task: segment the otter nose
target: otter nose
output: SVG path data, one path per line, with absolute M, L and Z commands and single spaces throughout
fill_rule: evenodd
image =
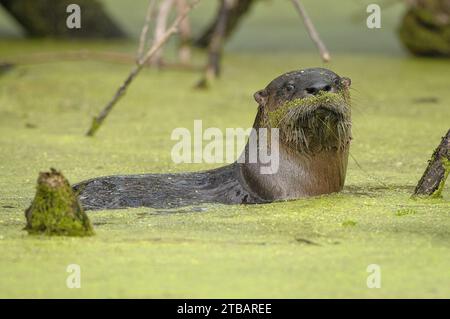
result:
M 306 91 L 308 94 L 315 95 L 322 91 L 327 92 L 331 91 L 332 90 L 332 86 L 329 84 L 325 82 L 318 82 L 306 88 Z

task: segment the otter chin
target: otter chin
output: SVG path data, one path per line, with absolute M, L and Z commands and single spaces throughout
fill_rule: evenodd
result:
M 253 97 L 259 105 L 253 128 L 257 131 L 262 128 L 278 130 L 279 141 L 277 151 L 278 164 L 277 169 L 269 174 L 261 173 L 265 163 L 261 163 L 259 159 L 255 162 L 237 162 L 214 170 L 175 174 L 118 175 L 96 178 L 82 182 L 74 186 L 85 209 L 101 209 L 135 207 L 144 206 L 158 208 L 170 208 L 205 203 L 238 204 L 252 204 L 294 199 L 332 193 L 342 190 L 345 179 L 351 136 L 350 79 L 323 68 L 310 68 L 286 73 L 274 79 L 263 89 L 256 92 Z M 266 140 L 257 140 L 257 147 L 272 148 Z M 248 142 L 243 152 L 244 158 L 252 152 Z

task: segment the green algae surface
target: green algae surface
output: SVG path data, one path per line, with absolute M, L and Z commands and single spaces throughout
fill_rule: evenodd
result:
M 205 205 L 174 210 L 158 210 L 145 208 L 88 213 L 97 236 L 79 238 L 31 236 L 24 231 L 25 219 L 23 213 L 34 197 L 36 174 L 51 167 L 61 168 L 72 183 L 101 175 L 192 171 L 216 167 L 208 164 L 174 164 L 170 158 L 172 130 L 177 127 L 192 129 L 194 119 L 203 119 L 203 127 L 251 127 L 257 108 L 251 95 L 278 75 L 290 70 L 322 65 L 315 52 L 292 51 L 255 54 L 232 48 L 250 46 L 243 41 L 257 34 L 279 47 L 280 38 L 255 31 L 264 23 L 255 15 L 248 26 L 230 45 L 231 51 L 226 54 L 222 79 L 205 92 L 191 90 L 199 78 L 198 74 L 180 71 L 143 71 L 93 139 L 84 136 L 93 116 L 104 106 L 129 71 L 129 66 L 90 61 L 57 62 L 19 66 L 0 77 L 0 298 L 122 297 L 189 298 L 224 297 L 263 298 L 339 297 L 343 298 L 450 297 L 450 193 L 448 185 L 442 191 L 442 199 L 411 199 L 411 194 L 440 138 L 448 129 L 450 117 L 448 79 L 450 64 L 444 60 L 423 60 L 394 55 L 333 52 L 333 62 L 324 66 L 352 79 L 353 138 L 346 182 L 343 192 L 320 197 L 263 205 L 239 206 Z M 46 51 L 82 48 L 111 49 L 112 45 L 11 41 L 0 47 L 0 57 L 40 50 Z M 66 285 L 69 264 L 79 264 L 81 272 L 81 289 L 69 289 Z M 378 264 L 381 270 L 381 289 L 369 289 L 366 284 L 369 264 Z M 293 11 L 290 25 L 279 24 L 298 36 L 298 18 Z M 354 30 L 344 25 L 341 29 L 330 26 L 329 32 L 324 31 L 325 41 L 333 36 L 333 30 Z M 135 52 L 135 42 L 114 47 Z M 195 55 L 196 63 L 204 61 L 202 56 Z

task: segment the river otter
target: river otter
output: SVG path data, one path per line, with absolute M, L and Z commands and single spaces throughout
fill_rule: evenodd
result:
M 264 203 L 338 192 L 343 188 L 345 178 L 351 134 L 350 101 L 349 89 L 350 79 L 340 76 L 329 70 L 321 68 L 312 68 L 285 73 L 273 80 L 266 88 L 255 93 L 254 97 L 258 105 L 258 111 L 253 126 L 255 130 L 278 128 L 279 138 L 278 170 L 270 174 L 261 174 L 262 163 L 236 162 L 227 166 L 207 171 L 175 174 L 153 174 L 99 177 L 82 182 L 74 186 L 85 209 L 111 209 L 143 206 L 157 208 L 171 208 L 203 203 L 242 204 Z M 242 155 L 249 154 L 249 142 Z M 258 140 L 258 148 L 263 141 Z

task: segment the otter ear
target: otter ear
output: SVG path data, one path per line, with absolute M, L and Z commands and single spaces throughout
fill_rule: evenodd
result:
M 341 80 L 342 85 L 343 85 L 347 88 L 349 88 L 351 85 L 351 79 L 347 77 L 342 77 Z
M 262 106 L 264 106 L 265 105 L 267 101 L 268 95 L 267 91 L 264 89 L 262 90 L 260 90 L 255 93 L 254 94 L 254 98 L 257 103 Z

